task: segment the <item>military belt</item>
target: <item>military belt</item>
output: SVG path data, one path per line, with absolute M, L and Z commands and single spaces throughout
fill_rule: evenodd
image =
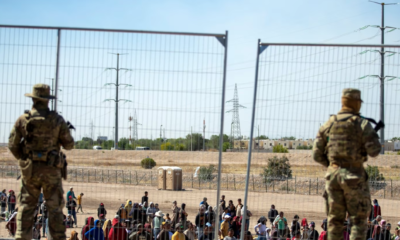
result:
M 355 163 L 348 163 L 342 162 L 344 163 L 336 162 L 332 163 L 331 161 L 330 165 L 331 167 L 338 168 L 361 168 L 363 165 L 364 164 L 359 162 Z

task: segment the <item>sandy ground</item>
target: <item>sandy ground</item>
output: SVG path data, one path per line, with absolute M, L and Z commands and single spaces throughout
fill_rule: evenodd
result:
M 139 202 L 145 190 L 149 192 L 149 201 L 160 204 L 160 209 L 165 213 L 171 213 L 171 205 L 173 200 L 177 200 L 178 204 L 186 203 L 189 216 L 189 220 L 194 221 L 200 201 L 206 196 L 210 204 L 214 206 L 216 203 L 216 190 L 207 190 L 187 189 L 183 191 L 172 191 L 158 190 L 154 187 L 138 186 L 116 184 L 64 182 L 64 192 L 68 191 L 70 187 L 74 187 L 75 194 L 84 192 L 83 207 L 85 214 L 78 213 L 78 229 L 74 229 L 80 232 L 85 219 L 89 216 L 97 217 L 97 207 L 102 202 L 108 211 L 107 218 L 113 218 L 120 204 L 125 203 L 128 198 L 135 202 Z M 284 212 L 289 221 L 296 213 L 302 218 L 307 218 L 309 222 L 314 220 L 318 226 L 325 217 L 323 201 L 322 197 L 318 196 L 313 196 L 289 194 L 263 193 L 250 192 L 248 205 L 250 210 L 254 215 L 251 219 L 251 226 L 255 225 L 257 219 L 262 215 L 266 216 L 271 204 L 275 204 L 277 209 Z M 380 204 L 382 208 L 382 214 L 385 220 L 394 224 L 400 220 L 400 211 L 398 208 L 398 201 L 392 200 L 381 199 Z M 235 204 L 238 198 L 244 198 L 243 192 L 239 191 L 220 191 L 225 195 L 227 200 L 233 200 Z M 4 187 L 8 189 L 18 189 L 19 181 L 8 179 L 1 179 Z M 4 228 L 5 224 L 4 222 L 0 224 L 0 237 L 4 237 L 9 236 Z M 65 207 L 63 213 L 67 213 Z M 67 229 L 69 234 L 71 229 Z

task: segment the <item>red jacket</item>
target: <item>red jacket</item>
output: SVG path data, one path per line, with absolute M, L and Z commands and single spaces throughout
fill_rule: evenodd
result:
M 375 205 L 373 206 L 374 210 L 374 218 L 375 218 L 379 215 L 381 215 L 381 209 L 379 205 Z
M 109 232 L 108 239 L 109 240 L 126 240 L 127 238 L 127 233 L 125 227 L 122 226 L 118 219 L 114 218 L 112 221 L 112 227 Z

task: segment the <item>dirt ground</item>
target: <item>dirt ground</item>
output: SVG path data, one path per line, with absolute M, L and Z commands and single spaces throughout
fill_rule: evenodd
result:
M 194 221 L 200 203 L 204 197 L 208 197 L 208 201 L 213 207 L 216 203 L 216 190 L 210 190 L 187 189 L 183 191 L 172 191 L 158 190 L 154 187 L 138 186 L 116 184 L 64 182 L 64 191 L 67 192 L 69 187 L 73 187 L 76 195 L 81 192 L 85 194 L 83 200 L 83 209 L 85 213 L 81 213 L 77 214 L 78 222 L 78 228 L 73 230 L 80 232 L 84 222 L 84 219 L 90 216 L 97 217 L 97 208 L 100 203 L 104 203 L 108 213 L 106 218 L 113 218 L 120 205 L 130 199 L 134 202 L 140 202 L 142 196 L 145 190 L 149 192 L 149 201 L 154 202 L 159 204 L 161 210 L 165 213 L 171 213 L 171 205 L 173 200 L 177 200 L 178 204 L 186 203 L 190 221 Z M 296 213 L 302 218 L 306 218 L 310 221 L 315 221 L 318 227 L 325 217 L 323 201 L 322 197 L 318 196 L 297 195 L 291 194 L 261 193 L 250 192 L 248 206 L 253 215 L 250 226 L 255 226 L 257 220 L 261 215 L 266 216 L 271 204 L 275 204 L 278 211 L 283 211 L 289 222 Z M 398 201 L 382 199 L 379 201 L 382 208 L 382 214 L 384 219 L 393 224 L 397 223 L 400 219 L 400 211 L 397 206 Z M 243 192 L 237 191 L 220 191 L 225 195 L 227 200 L 233 200 L 235 204 L 238 198 L 244 198 Z M 0 179 L 2 185 L 8 189 L 18 189 L 19 182 L 15 180 L 5 179 Z M 9 236 L 5 229 L 5 224 L 3 221 L 0 225 L 0 238 Z M 64 214 L 68 213 L 64 207 Z M 72 230 L 68 229 L 67 234 Z

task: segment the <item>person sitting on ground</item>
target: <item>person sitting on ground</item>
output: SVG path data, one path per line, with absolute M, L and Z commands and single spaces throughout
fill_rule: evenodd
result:
M 223 240 L 236 240 L 235 236 L 234 235 L 234 231 L 233 229 L 229 229 L 228 231 L 228 235 L 223 238 Z
M 89 231 L 85 233 L 85 237 L 89 240 L 104 240 L 104 233 L 101 227 L 101 224 L 99 220 L 95 220 L 94 225 L 94 227 L 89 230 Z
M 316 223 L 312 222 L 309 224 L 308 237 L 307 239 L 310 240 L 318 240 L 319 236 L 319 234 L 317 230 L 315 230 L 315 224 Z
M 78 233 L 76 231 L 72 230 L 71 233 L 70 238 L 67 240 L 79 240 L 78 235 Z
M 71 214 L 68 214 L 66 220 L 65 219 L 65 224 L 66 228 L 73 228 L 73 226 L 75 223 L 73 219 Z
M 103 203 L 100 203 L 97 214 L 98 218 L 100 215 L 101 214 L 105 215 L 103 216 L 106 217 L 107 213 L 107 212 Z

